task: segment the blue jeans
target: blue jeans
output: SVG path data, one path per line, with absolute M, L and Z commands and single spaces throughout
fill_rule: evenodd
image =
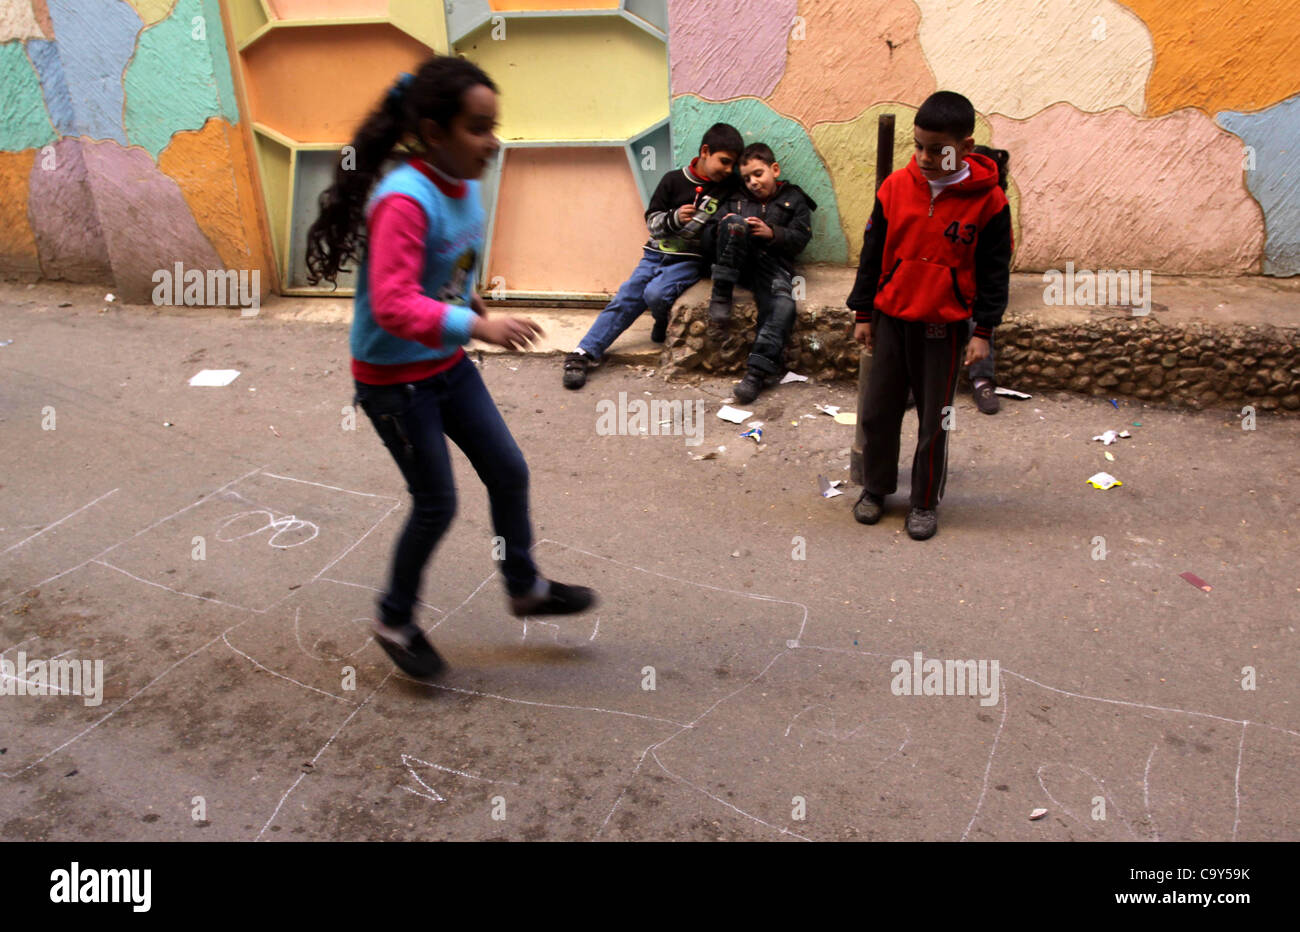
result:
M 623 283 L 615 296 L 601 312 L 579 344 L 579 348 L 592 359 L 599 360 L 607 348 L 648 308 L 657 320 L 667 320 L 676 299 L 701 277 L 700 263 L 696 257 L 674 257 L 646 248 L 642 259 L 628 280 Z
M 717 261 L 712 268 L 713 282 L 713 297 L 729 300 L 734 297 L 734 284 L 752 289 L 757 310 L 756 338 L 747 361 L 747 368 L 768 377 L 784 371 L 784 352 L 795 323 L 796 305 L 792 295 L 793 283 L 792 273 L 783 266 L 762 243 L 753 240 L 743 217 L 731 215 L 718 222 L 716 234 L 716 249 Z
M 995 349 L 993 335 L 989 337 L 989 354 L 987 358 L 968 367 L 968 376 L 973 386 L 976 380 L 985 379 L 995 383 L 995 362 L 994 353 Z M 975 324 L 972 318 L 969 322 L 969 334 L 973 336 Z
M 451 522 L 456 508 L 456 492 L 446 437 L 464 452 L 488 490 L 494 532 L 504 540 L 503 574 L 509 595 L 522 595 L 536 583 L 537 571 L 531 556 L 532 535 L 528 509 L 529 468 L 473 363 L 465 356 L 453 368 L 417 382 L 380 386 L 356 382 L 356 401 L 366 413 L 405 478 L 413 500 L 412 509 L 394 552 L 388 589 L 378 603 L 382 622 L 396 627 L 411 621 L 425 564 Z

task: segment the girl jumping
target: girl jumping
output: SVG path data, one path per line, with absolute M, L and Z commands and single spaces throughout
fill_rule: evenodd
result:
M 350 341 L 356 398 L 399 467 L 412 497 L 412 508 L 393 555 L 390 580 L 372 626 L 376 640 L 404 673 L 423 678 L 438 672 L 444 663 L 412 617 L 424 567 L 455 513 L 456 495 L 446 437 L 463 451 L 488 490 L 494 531 L 504 542 L 503 574 L 510 611 L 517 616 L 576 613 L 595 604 L 592 589 L 545 580 L 532 561 L 527 464 L 464 347 L 472 338 L 514 350 L 526 346 L 542 332 L 530 319 L 490 316 L 474 285 L 484 234 L 484 214 L 477 179 L 498 151 L 496 87 L 485 73 L 467 60 L 441 56 L 428 59 L 414 76 L 403 75 L 364 122 L 336 171 L 334 184 L 320 196 L 320 215 L 308 232 L 309 282 L 335 281 L 344 264 L 360 260 Z M 408 153 L 397 159 L 399 142 Z

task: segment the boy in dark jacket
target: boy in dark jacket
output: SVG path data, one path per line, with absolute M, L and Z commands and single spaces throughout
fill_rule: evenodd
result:
M 769 146 L 754 142 L 741 153 L 739 166 L 744 188 L 723 204 L 716 232 L 715 263 L 712 268 L 713 288 L 709 310 L 710 322 L 724 329 L 730 322 L 734 286 L 737 282 L 753 291 L 758 312 L 756 338 L 747 361 L 747 374 L 733 389 L 735 400 L 744 405 L 753 401 L 761 391 L 767 378 L 782 372 L 784 349 L 794 325 L 796 308 L 793 296 L 793 260 L 811 239 L 811 211 L 816 209 L 815 201 L 796 185 L 780 180 L 781 168 Z
M 856 312 L 855 339 L 874 352 L 862 420 L 865 435 L 864 492 L 854 507 L 854 517 L 863 524 L 875 524 L 883 514 L 885 496 L 896 491 L 901 424 L 909 387 L 916 398 L 919 437 L 912 464 L 911 505 L 905 524 L 909 537 L 922 541 L 937 533 L 937 507 L 944 490 L 953 399 L 960 365 L 970 366 L 988 357 L 992 330 L 1000 323 L 1007 303 L 1012 236 L 1010 211 L 994 161 L 974 152 L 975 109 L 963 95 L 942 91 L 928 97 L 914 118 L 915 158 L 882 183 L 866 231 L 856 282 L 846 304 Z
M 651 340 L 660 344 L 665 340 L 669 315 L 676 299 L 701 277 L 702 237 L 720 215 L 719 206 L 738 186 L 735 168 L 744 142 L 739 132 L 727 123 L 716 123 L 703 135 L 698 155 L 688 166 L 671 170 L 661 180 L 651 198 L 645 216 L 650 238 L 643 248 L 643 259 L 607 306 L 601 311 L 576 350 L 564 357 L 563 386 L 574 390 L 585 385 L 588 369 L 598 364 L 609 345 L 649 307 L 654 319 Z

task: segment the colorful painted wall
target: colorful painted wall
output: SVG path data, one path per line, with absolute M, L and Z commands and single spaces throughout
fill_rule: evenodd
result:
M 1018 268 L 1148 268 L 1164 273 L 1296 275 L 1300 268 L 1300 66 L 1290 46 L 1300 31 L 1300 5 L 1288 0 L 454 0 L 0 0 L 0 274 L 104 283 L 125 296 L 147 301 L 153 271 L 181 262 L 190 268 L 262 269 L 264 287 L 305 294 L 304 234 L 343 144 L 394 78 L 433 51 L 461 54 L 481 64 L 500 84 L 503 158 L 482 185 L 491 223 L 481 285 L 495 294 L 573 296 L 612 293 L 634 262 L 645 235 L 640 210 L 662 171 L 693 155 L 704 127 L 721 118 L 774 145 L 785 170 L 819 201 L 809 260 L 855 263 L 873 194 L 877 116 L 896 114 L 895 166 L 910 157 L 912 114 L 939 87 L 967 93 L 978 109 L 977 140 L 1010 149 Z
M 1300 5 L 1291 0 L 738 0 L 669 0 L 673 127 L 678 158 L 692 154 L 706 125 L 721 118 L 773 146 L 788 176 L 812 192 L 820 205 L 809 259 L 855 263 L 874 195 L 877 115 L 896 114 L 895 168 L 911 156 L 912 115 L 927 95 L 938 89 L 957 90 L 972 99 L 978 114 L 976 140 L 1010 150 L 1017 268 L 1138 268 L 1167 273 L 1296 275 L 1300 272 L 1300 64 L 1293 48 L 1300 34 Z
M 154 288 L 153 273 L 181 261 L 188 270 L 261 270 L 263 292 L 275 285 L 264 244 L 258 195 L 236 97 L 219 0 L 0 0 L 0 90 L 6 103 L 0 115 L 0 275 L 105 284 L 129 301 L 148 302 Z

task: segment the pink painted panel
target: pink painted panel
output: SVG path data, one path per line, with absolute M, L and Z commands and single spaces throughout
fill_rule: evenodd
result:
M 1216 126 L 1211 117 L 1199 111 L 1183 110 L 1158 119 L 1139 118 L 1122 107 L 1094 115 L 1061 102 L 1024 121 L 992 115 L 992 144 L 1010 151 L 1010 169 L 1020 190 L 1021 242 L 1017 244 L 1017 267 L 1027 270 L 1062 269 L 1067 260 L 1085 269 L 1148 269 L 1170 274 L 1243 274 L 1257 272 L 1265 235 L 1263 213 L 1242 182 L 1242 141 Z
M 387 16 L 389 11 L 388 0 L 269 0 L 269 6 L 277 19 L 316 19 L 342 17 L 358 17 Z
M 642 204 L 624 149 L 614 147 L 510 149 L 506 152 L 497 202 L 497 211 L 488 281 L 501 276 L 507 291 L 588 292 L 615 292 L 639 261 L 641 247 L 648 238 Z
M 765 0 L 761 4 L 749 0 L 669 0 L 671 82 L 673 95 L 693 93 L 712 101 L 742 96 L 768 97 L 780 80 L 785 67 L 787 46 L 797 10 L 797 0 Z

